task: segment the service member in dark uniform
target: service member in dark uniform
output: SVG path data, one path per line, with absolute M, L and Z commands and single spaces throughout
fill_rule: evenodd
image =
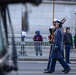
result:
M 52 59 L 50 57 L 51 52 L 53 43 L 53 34 L 55 29 L 56 21 L 58 20 L 54 20 L 53 23 L 53 27 L 52 25 L 49 29 L 50 35 L 48 36 L 50 45 L 50 49 L 48 62 L 47 67 L 48 68 L 44 69 L 44 73 L 47 73 L 45 72 L 49 71 L 51 64 Z
M 51 73 L 55 71 L 55 69 L 56 61 L 60 61 L 59 62 L 62 66 L 64 69 L 62 72 L 67 73 L 71 70 L 70 66 L 64 61 L 62 53 L 62 46 L 63 38 L 64 34 L 62 28 L 62 23 L 59 21 L 57 21 L 56 24 L 56 31 L 54 33 L 54 40 L 52 49 L 50 57 L 52 58 L 52 62 L 51 65 L 50 70 L 45 73 Z

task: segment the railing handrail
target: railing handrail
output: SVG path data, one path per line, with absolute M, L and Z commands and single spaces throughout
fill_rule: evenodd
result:
M 27 41 L 29 42 L 25 41 L 24 42 L 18 41 L 16 41 L 15 44 L 17 46 L 21 46 L 21 45 L 23 42 L 25 46 L 34 46 L 34 43 L 39 43 L 43 46 L 50 46 L 50 43 L 49 42 L 39 41 L 29 41 L 31 42 Z M 9 46 L 13 45 L 12 44 L 11 40 L 9 43 Z

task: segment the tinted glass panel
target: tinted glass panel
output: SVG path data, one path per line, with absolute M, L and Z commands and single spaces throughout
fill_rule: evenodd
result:
M 7 51 L 6 46 L 7 48 L 6 41 L 5 32 L 3 23 L 2 18 L 0 13 L 0 58 L 4 56 Z
M 76 1 L 76 0 L 57 0 L 60 1 Z

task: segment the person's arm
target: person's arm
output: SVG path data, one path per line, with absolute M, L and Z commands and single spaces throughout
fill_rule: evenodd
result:
M 66 34 L 64 32 L 63 42 L 65 45 L 66 41 Z
M 60 42 L 59 44 L 60 40 L 61 42 L 60 38 L 62 38 L 62 35 L 60 30 L 58 30 L 56 35 L 58 36 L 54 37 L 55 39 L 55 44 L 54 51 L 56 52 L 58 50 Z
M 62 31 L 58 30 L 56 35 L 58 36 L 54 37 L 55 39 L 55 45 L 57 48 L 60 40 L 61 37 L 62 39 L 61 32 Z
M 43 37 L 41 35 L 42 40 L 43 42 Z
M 70 32 L 71 38 L 71 46 L 73 49 L 73 43 L 72 34 Z
M 34 36 L 33 39 L 33 41 L 36 41 L 36 36 Z
M 43 41 L 43 38 L 40 34 L 39 39 L 39 41 Z

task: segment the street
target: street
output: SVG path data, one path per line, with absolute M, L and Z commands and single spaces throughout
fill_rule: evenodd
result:
M 47 61 L 19 61 L 18 64 L 19 68 L 18 72 L 16 72 L 14 71 L 9 74 L 10 75 L 49 75 L 46 73 L 44 73 L 44 69 L 46 69 L 47 63 Z M 64 73 L 60 71 L 64 70 L 63 69 L 61 65 L 57 62 L 55 72 L 51 74 L 54 75 L 62 75 L 63 74 L 64 75 Z M 76 75 L 76 62 L 71 62 L 73 63 L 69 64 L 71 68 L 71 71 L 67 74 L 65 75 Z

